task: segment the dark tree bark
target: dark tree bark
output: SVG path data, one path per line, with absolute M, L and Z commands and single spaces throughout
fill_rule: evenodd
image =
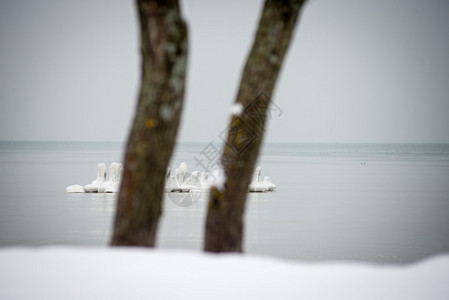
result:
M 243 228 L 243 217 L 249 184 L 262 140 L 267 113 L 272 93 L 300 11 L 306 0 L 266 0 L 254 42 L 243 72 L 235 104 L 241 104 L 244 110 L 240 116 L 234 115 L 231 120 L 221 162 L 226 176 L 224 192 L 216 187 L 211 187 L 206 224 L 204 250 L 211 252 L 242 252 Z
M 140 92 L 134 120 L 127 144 L 124 165 L 124 172 L 119 195 L 111 245 L 145 246 L 152 247 L 155 243 L 158 221 L 162 211 L 162 203 L 166 170 L 168 164 L 174 148 L 183 102 L 187 57 L 187 27 L 180 14 L 180 8 L 177 0 L 158 1 L 154 0 L 137 0 L 138 15 L 140 24 L 140 37 L 142 60 L 142 72 Z

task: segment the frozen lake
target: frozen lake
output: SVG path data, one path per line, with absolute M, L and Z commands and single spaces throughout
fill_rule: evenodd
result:
M 251 193 L 248 198 L 245 220 L 245 251 L 297 260 L 345 260 L 384 263 L 403 263 L 415 261 L 434 254 L 449 252 L 449 144 L 266 144 L 259 160 L 263 176 L 270 176 L 278 191 L 271 193 Z M 116 196 L 111 194 L 65 194 L 65 187 L 71 184 L 86 184 L 95 179 L 97 163 L 122 161 L 122 143 L 0 142 L 0 246 L 77 245 L 107 245 L 110 236 L 115 207 Z M 157 245 L 163 248 L 201 249 L 207 194 L 190 203 L 188 198 L 180 202 L 181 195 L 166 196 Z M 183 161 L 187 162 L 190 171 L 203 169 L 197 162 L 209 143 L 182 143 L 177 148 L 171 166 L 176 167 Z

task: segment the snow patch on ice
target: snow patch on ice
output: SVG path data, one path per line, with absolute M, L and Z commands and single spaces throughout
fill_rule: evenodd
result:
M 233 103 L 231 106 L 230 110 L 231 114 L 237 116 L 241 116 L 242 113 L 244 108 L 243 109 L 243 105 L 240 103 Z
M 226 179 L 226 175 L 222 169 L 215 169 L 212 171 L 212 175 L 211 178 L 212 178 L 211 182 L 211 186 L 213 186 L 217 188 L 220 192 L 224 192 L 225 188 Z
M 66 192 L 69 193 L 84 193 L 84 190 L 83 186 L 82 186 L 78 184 L 74 184 L 76 185 L 71 185 L 66 188 Z

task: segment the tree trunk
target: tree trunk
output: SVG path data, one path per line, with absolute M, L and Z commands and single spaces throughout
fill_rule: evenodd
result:
M 140 92 L 134 120 L 127 144 L 124 166 L 124 173 L 117 204 L 113 235 L 111 245 L 144 246 L 153 247 L 155 243 L 158 221 L 162 211 L 162 204 L 166 171 L 175 143 L 183 102 L 187 57 L 187 28 L 181 16 L 178 1 L 137 0 L 138 15 L 140 24 L 142 63 L 142 72 Z
M 216 187 L 211 187 L 206 224 L 204 250 L 211 252 L 242 252 L 243 228 L 243 217 L 249 184 L 262 140 L 268 108 L 273 90 L 301 8 L 306 0 L 266 0 L 255 39 L 244 69 L 235 103 L 243 106 L 243 112 L 239 115 L 232 116 L 227 138 L 221 161 L 226 177 L 223 191 Z

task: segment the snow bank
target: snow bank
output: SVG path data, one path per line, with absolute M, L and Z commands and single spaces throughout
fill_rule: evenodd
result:
M 436 257 L 416 264 L 404 266 L 380 266 L 351 263 L 300 263 L 270 258 L 233 254 L 217 255 L 187 252 L 137 249 L 77 248 L 47 248 L 5 249 L 0 250 L 0 299 L 196 299 L 380 299 L 449 299 L 449 256 Z

